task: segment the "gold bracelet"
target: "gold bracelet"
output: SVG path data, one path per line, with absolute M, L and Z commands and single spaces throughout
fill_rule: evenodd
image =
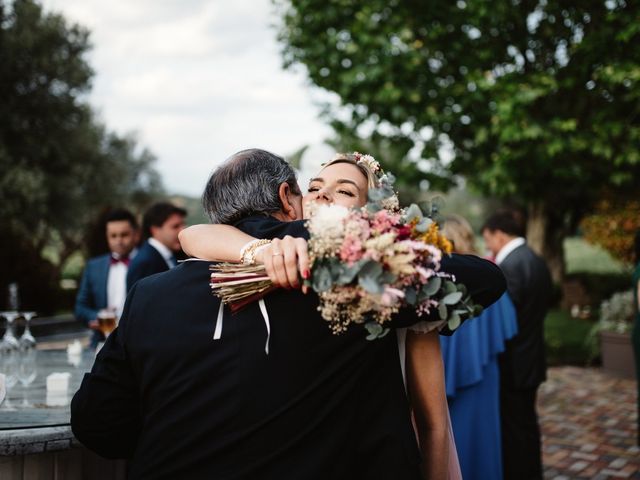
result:
M 255 264 L 255 258 L 258 248 L 262 246 L 265 246 L 271 243 L 271 239 L 254 239 L 243 246 L 240 252 L 240 258 L 242 263 L 246 265 L 251 265 Z

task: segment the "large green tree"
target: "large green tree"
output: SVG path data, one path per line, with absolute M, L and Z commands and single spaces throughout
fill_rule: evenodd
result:
M 61 15 L 45 12 L 35 0 L 17 0 L 10 2 L 0 1 L 0 205 L 0 223 L 3 227 L 2 242 L 3 259 L 0 277 L 0 305 L 4 299 L 7 281 L 19 281 L 23 287 L 25 300 L 33 306 L 46 309 L 51 306 L 36 303 L 42 296 L 36 283 L 54 285 L 59 278 L 60 270 L 66 258 L 80 247 L 87 227 L 106 205 L 141 206 L 163 190 L 160 179 L 153 167 L 154 157 L 148 150 L 138 147 L 134 136 L 121 136 L 110 132 L 96 118 L 86 100 L 93 72 L 86 59 L 90 47 L 88 30 L 65 21 Z M 45 258 L 55 258 L 53 265 Z M 42 256 L 47 249 L 49 256 Z
M 528 235 L 530 243 L 547 258 L 557 281 L 564 274 L 562 241 L 594 203 L 604 186 L 616 189 L 630 188 L 640 172 L 640 3 L 621 0 L 471 0 L 418 2 L 407 0 L 277 0 L 282 19 L 280 35 L 286 65 L 303 64 L 312 83 L 337 94 L 341 104 L 328 110 L 333 122 L 352 132 L 373 131 L 373 136 L 408 140 L 402 161 L 419 167 L 429 161 L 426 171 L 452 183 L 461 175 L 481 192 L 526 205 L 529 214 Z

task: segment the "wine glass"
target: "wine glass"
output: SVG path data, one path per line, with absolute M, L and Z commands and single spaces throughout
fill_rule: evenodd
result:
M 22 312 L 22 315 L 25 321 L 25 329 L 21 337 L 20 336 L 19 342 L 21 347 L 26 346 L 35 347 L 36 343 L 36 339 L 34 337 L 31 333 L 30 328 L 30 322 L 33 317 L 36 316 L 36 312 Z
M 11 407 L 9 400 L 8 392 L 18 381 L 17 373 L 18 367 L 18 354 L 20 346 L 14 332 L 15 327 L 14 322 L 19 316 L 18 311 L 7 311 L 0 312 L 0 316 L 2 316 L 7 320 L 5 333 L 0 343 L 0 353 L 1 367 L 0 371 L 5 374 L 5 384 L 7 395 L 4 407 L 9 410 Z
M 27 397 L 27 392 L 28 386 L 37 378 L 37 352 L 35 345 L 21 344 L 19 352 L 19 361 L 17 371 L 17 377 L 23 388 L 23 399 L 22 406 L 30 406 Z

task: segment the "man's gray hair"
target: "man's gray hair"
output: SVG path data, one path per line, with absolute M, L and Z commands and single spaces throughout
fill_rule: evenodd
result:
M 213 224 L 232 224 L 241 219 L 251 215 L 260 214 L 268 215 L 281 211 L 282 207 L 279 197 L 279 188 L 282 183 L 287 182 L 293 194 L 300 194 L 295 171 L 283 158 L 269 152 L 258 149 L 249 149 L 238 152 L 228 159 L 218 168 L 211 175 L 205 189 L 202 200 L 204 209 Z

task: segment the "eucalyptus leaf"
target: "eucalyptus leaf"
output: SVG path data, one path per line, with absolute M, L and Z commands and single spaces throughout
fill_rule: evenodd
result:
M 462 292 L 456 291 L 445 296 L 445 297 L 440 301 L 446 305 L 454 305 L 458 303 L 462 297 Z
M 416 226 L 416 230 L 419 232 L 423 233 L 427 231 L 430 226 L 433 222 L 432 220 L 426 217 L 422 218 Z
M 376 277 L 368 275 L 358 275 L 358 282 L 361 287 L 368 292 L 374 294 L 381 294 L 384 292 L 384 288 L 382 284 L 381 284 Z
M 374 321 L 370 321 L 365 324 L 365 328 L 369 334 L 366 339 L 370 341 L 375 339 L 380 338 L 388 333 L 388 330 L 386 333 L 384 328 L 379 324 Z
M 408 221 L 410 221 L 414 219 L 420 220 L 423 218 L 423 214 L 420 208 L 415 204 L 411 204 L 406 211 L 406 217 Z
M 428 297 L 432 297 L 434 295 L 440 290 L 442 283 L 442 279 L 439 277 L 432 277 L 425 286 L 423 286 L 422 290 Z
M 456 284 L 448 280 L 446 280 L 444 286 L 444 291 L 445 295 L 452 293 L 457 292 L 457 289 Z
M 361 267 L 363 263 L 357 262 L 352 265 L 353 266 L 345 265 L 343 267 L 341 273 L 336 282 L 340 285 L 347 285 L 353 282 Z
M 447 325 L 450 330 L 454 330 L 458 328 L 459 327 L 461 323 L 461 319 L 459 315 L 458 314 L 454 312 L 450 317 L 447 323 Z
M 366 208 L 369 213 L 377 213 L 377 212 L 382 210 L 383 208 L 377 203 L 369 202 L 368 204 L 367 202 Z
M 332 279 L 330 270 L 326 265 L 321 265 L 314 269 L 313 276 L 312 284 L 314 291 L 318 292 L 318 293 L 326 291 L 330 289 L 332 284 Z
M 375 189 L 370 189 L 368 193 L 368 197 L 369 201 L 374 202 L 378 202 L 388 197 L 387 193 L 386 193 L 384 188 L 373 188 Z
M 406 303 L 413 306 L 416 305 L 418 297 L 417 293 L 415 289 L 411 287 L 408 287 L 405 292 L 405 299 Z
M 439 303 L 438 308 L 438 312 L 441 320 L 447 320 L 448 315 L 448 311 L 446 305 L 443 303 Z

